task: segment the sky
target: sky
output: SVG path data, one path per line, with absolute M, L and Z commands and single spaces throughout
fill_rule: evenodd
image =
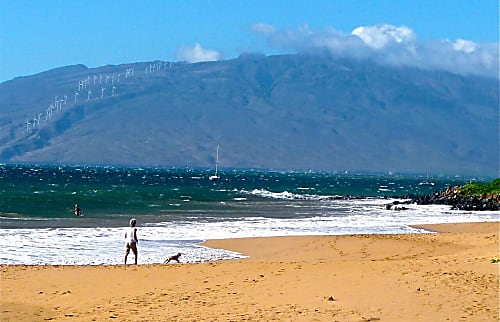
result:
M 160 60 L 194 62 L 233 59 L 244 53 L 280 54 L 306 52 L 318 49 L 327 50 L 340 57 L 372 58 L 384 63 L 442 69 L 458 73 L 498 77 L 499 0 L 250 0 L 163 0 L 87 0 L 83 1 L 45 0 L 0 0 L 0 82 L 68 65 L 83 64 L 90 68 L 106 65 Z

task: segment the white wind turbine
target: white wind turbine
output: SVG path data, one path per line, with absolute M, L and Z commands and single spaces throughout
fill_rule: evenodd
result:
M 28 134 L 29 130 L 29 125 L 31 125 L 31 123 L 28 118 L 26 121 L 26 131 Z
M 101 98 L 103 98 L 105 89 L 103 86 L 101 89 Z
M 77 98 L 79 94 L 78 92 L 75 92 L 74 99 L 75 104 L 77 102 Z
M 92 92 L 89 88 L 88 93 L 88 99 L 89 101 L 92 93 Z
M 115 90 L 116 88 L 114 85 L 112 88 L 112 96 L 116 95 L 115 94 Z

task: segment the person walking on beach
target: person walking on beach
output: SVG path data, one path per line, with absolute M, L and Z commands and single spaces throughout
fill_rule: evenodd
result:
M 74 213 L 76 216 L 80 216 L 82 215 L 82 211 L 80 207 L 79 208 L 78 204 L 75 204 L 74 209 Z
M 135 264 L 137 265 L 138 254 L 137 245 L 138 242 L 137 235 L 136 220 L 137 219 L 133 218 L 130 221 L 130 225 L 127 229 L 125 233 L 126 248 L 124 262 L 125 266 L 127 263 L 127 258 L 130 252 L 131 249 L 134 254 L 135 258 Z

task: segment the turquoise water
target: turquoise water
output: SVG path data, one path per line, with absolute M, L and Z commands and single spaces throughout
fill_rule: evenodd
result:
M 443 189 L 448 185 L 464 184 L 464 180 L 445 178 L 433 178 L 434 186 L 419 185 L 424 178 L 413 177 L 312 173 L 246 171 L 238 170 L 223 172 L 220 181 L 212 182 L 207 179 L 211 173 L 201 169 L 159 169 L 96 167 L 79 167 L 0 165 L 0 213 L 9 218 L 35 218 L 74 219 L 73 206 L 78 203 L 82 209 L 85 218 L 108 219 L 112 225 L 113 219 L 123 220 L 121 216 L 145 216 L 154 222 L 154 217 L 167 214 L 182 217 L 191 215 L 198 212 L 214 212 L 220 216 L 235 216 L 230 211 L 240 202 L 253 203 L 255 208 L 262 206 L 266 208 L 281 200 L 322 200 L 340 196 L 375 197 L 394 196 L 403 197 L 409 194 L 424 194 Z M 235 215 L 246 216 L 240 210 Z M 268 216 L 278 215 L 269 211 Z
M 411 224 L 498 220 L 499 212 L 480 212 L 452 211 L 448 206 L 428 206 L 408 205 L 405 211 L 387 210 L 385 206 L 396 198 L 403 198 L 409 194 L 425 194 L 440 190 L 449 185 L 462 185 L 466 180 L 451 178 L 428 178 L 399 176 L 249 171 L 238 170 L 224 171 L 216 183 L 207 179 L 213 173 L 202 169 L 145 169 L 139 168 L 0 165 L 0 238 L 4 243 L 0 257 L 0 264 L 57 264 L 80 265 L 118 264 L 123 261 L 124 230 L 132 216 L 138 220 L 139 252 L 139 264 L 162 263 L 166 256 L 181 252 L 183 262 L 197 262 L 237 258 L 243 256 L 224 250 L 209 249 L 199 246 L 200 241 L 208 239 L 297 235 L 408 233 L 422 232 Z M 76 202 L 83 209 L 83 217 L 76 217 L 72 212 Z M 424 180 L 431 180 L 435 185 L 421 185 Z

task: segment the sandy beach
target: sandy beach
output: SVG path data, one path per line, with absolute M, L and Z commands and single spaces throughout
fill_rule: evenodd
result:
M 205 263 L 188 264 L 109 266 L 45 266 L 1 265 L 1 282 L 0 321 L 101 321 L 105 320 L 128 321 L 271 321 L 499 321 L 499 264 L 491 261 L 499 257 L 499 223 L 480 223 L 430 225 L 423 227 L 440 233 L 405 235 L 363 235 L 255 238 L 206 241 L 205 246 L 236 251 L 249 256 L 245 259 Z

